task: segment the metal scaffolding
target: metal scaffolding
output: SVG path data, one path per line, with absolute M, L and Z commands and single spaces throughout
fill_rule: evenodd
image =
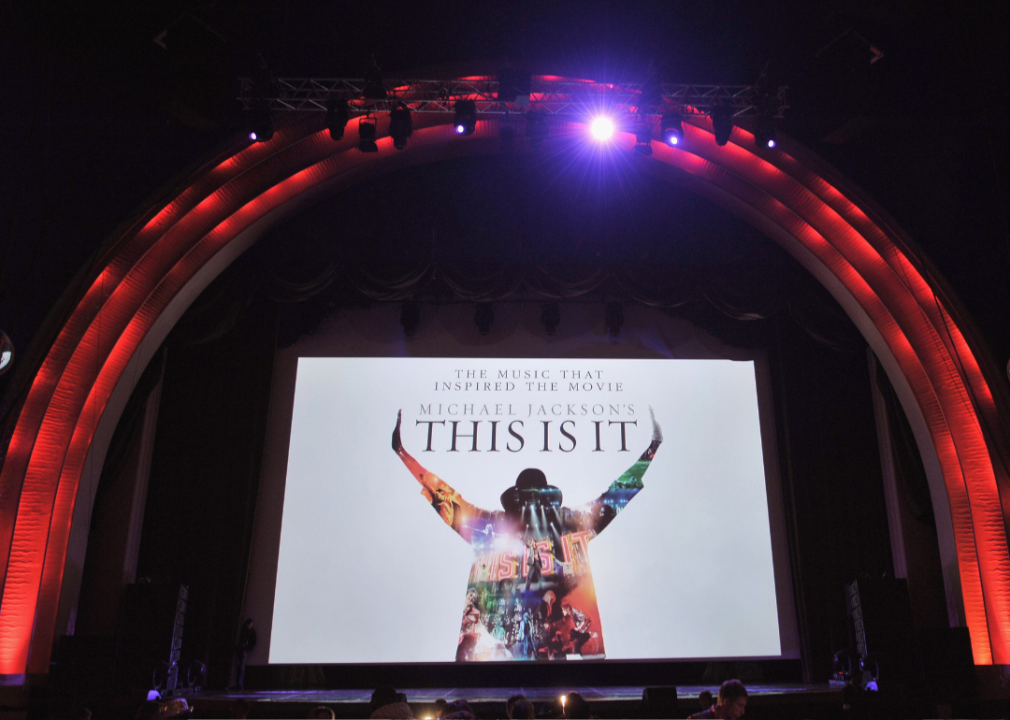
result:
M 710 115 L 714 108 L 723 108 L 731 118 L 765 117 L 782 118 L 788 107 L 786 86 L 763 88 L 757 85 L 717 85 L 671 84 L 656 85 L 652 89 L 546 76 L 529 77 L 529 91 L 517 95 L 514 101 L 499 100 L 499 78 L 494 75 L 441 80 L 391 79 L 374 80 L 338 78 L 275 78 L 258 82 L 252 78 L 242 78 L 239 99 L 245 109 L 263 108 L 278 112 L 324 112 L 330 99 L 347 100 L 350 111 L 356 115 L 388 111 L 401 101 L 413 112 L 452 112 L 457 100 L 474 100 L 479 115 L 504 115 L 531 112 L 553 115 L 583 114 L 588 110 L 604 110 L 640 115 L 660 115 L 666 112 L 677 112 L 685 116 Z M 506 96 L 516 91 L 505 87 Z M 386 98 L 374 98 L 384 92 Z

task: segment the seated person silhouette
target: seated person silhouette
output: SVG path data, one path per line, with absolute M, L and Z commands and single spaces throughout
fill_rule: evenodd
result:
M 636 462 L 594 500 L 577 508 L 564 507 L 561 489 L 549 484 L 541 469 L 526 468 L 501 496 L 502 510 L 487 511 L 465 501 L 456 490 L 419 464 L 402 445 L 400 433 L 401 417 L 398 413 L 391 446 L 422 487 L 422 494 L 443 520 L 475 549 L 468 585 L 455 661 L 524 660 L 565 660 L 570 654 L 592 659 L 606 656 L 587 546 L 644 487 L 642 479 L 663 439 L 661 429 L 652 415 L 652 441 Z
M 689 718 L 718 718 L 728 720 L 738 720 L 744 716 L 748 699 L 748 692 L 742 682 L 736 678 L 724 681 L 719 690 L 717 703 L 702 711 L 689 716 Z M 709 703 L 711 700 L 711 693 L 707 693 Z

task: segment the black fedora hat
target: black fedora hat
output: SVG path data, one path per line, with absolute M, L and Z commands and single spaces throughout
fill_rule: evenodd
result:
M 519 513 L 523 505 L 529 503 L 543 505 L 555 505 L 560 506 L 562 502 L 562 493 L 560 489 L 548 483 L 545 474 L 541 470 L 533 468 L 527 468 L 518 475 L 514 486 L 507 489 L 501 496 L 502 507 L 509 513 Z

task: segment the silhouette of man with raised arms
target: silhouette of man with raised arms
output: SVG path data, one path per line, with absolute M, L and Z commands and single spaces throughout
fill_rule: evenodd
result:
M 594 500 L 575 509 L 562 506 L 562 490 L 549 484 L 543 471 L 531 468 L 521 471 L 514 484 L 501 495 L 502 510 L 489 511 L 471 505 L 439 477 L 424 468 L 403 447 L 400 435 L 401 418 L 399 412 L 391 446 L 422 487 L 422 494 L 446 523 L 473 547 L 475 554 L 470 574 L 456 657 L 456 661 L 515 660 L 565 660 L 570 653 L 591 659 L 606 656 L 587 546 L 644 487 L 642 479 L 663 439 L 661 429 L 652 415 L 652 441 L 636 462 Z M 488 627 L 503 627 L 506 641 L 490 633 Z M 522 607 L 522 613 L 499 610 Z M 511 626 L 517 622 L 523 622 L 523 628 Z

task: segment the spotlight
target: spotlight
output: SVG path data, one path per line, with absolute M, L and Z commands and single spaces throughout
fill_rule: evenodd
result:
M 12 365 L 14 357 L 14 346 L 8 335 L 0 330 L 0 376 L 9 370 Z
M 277 89 L 275 81 L 261 56 L 259 69 L 254 76 L 251 91 L 252 102 L 248 118 L 249 126 L 249 139 L 254 142 L 268 142 L 273 138 L 274 127 L 270 109 L 271 98 L 277 97 Z
M 724 146 L 728 143 L 733 127 L 732 117 L 729 109 L 724 104 L 716 104 L 711 111 L 711 118 L 716 141 L 717 145 Z
M 678 113 L 667 113 L 662 116 L 660 124 L 662 137 L 664 142 L 671 146 L 676 146 L 682 143 L 684 136 L 682 122 L 682 116 Z
M 364 118 L 359 120 L 358 129 L 359 134 L 358 149 L 362 152 L 378 152 L 376 141 L 376 125 L 374 120 L 369 120 Z
M 549 128 L 546 117 L 540 113 L 528 113 L 526 116 L 527 124 L 526 133 L 534 145 L 538 144 L 549 135 Z
M 634 150 L 639 153 L 645 155 L 651 155 L 653 151 L 651 146 L 652 136 L 652 129 L 650 124 L 643 122 L 636 126 L 636 143 Z
M 342 140 L 349 117 L 349 109 L 347 101 L 339 98 L 330 98 L 327 102 L 327 110 L 326 123 L 331 139 L 337 141 Z
M 250 125 L 249 139 L 255 142 L 267 142 L 272 139 L 274 132 L 272 117 L 266 105 L 255 108 L 252 112 L 249 119 Z
M 600 116 L 593 119 L 590 126 L 590 131 L 593 137 L 599 141 L 608 141 L 613 135 L 615 128 L 613 121 L 609 118 L 604 116 Z
M 393 140 L 394 147 L 401 150 L 405 148 L 409 137 L 412 133 L 412 121 L 411 114 L 407 106 L 401 100 L 396 106 L 391 109 L 389 117 L 390 121 L 389 129 L 389 133 Z
M 475 133 L 477 118 L 477 108 L 475 102 L 470 100 L 458 100 L 455 104 L 455 112 L 454 129 L 457 134 L 466 136 Z
M 762 115 L 757 118 L 754 137 L 755 143 L 759 148 L 770 149 L 776 147 L 776 137 L 774 124 L 773 120 L 769 117 Z

